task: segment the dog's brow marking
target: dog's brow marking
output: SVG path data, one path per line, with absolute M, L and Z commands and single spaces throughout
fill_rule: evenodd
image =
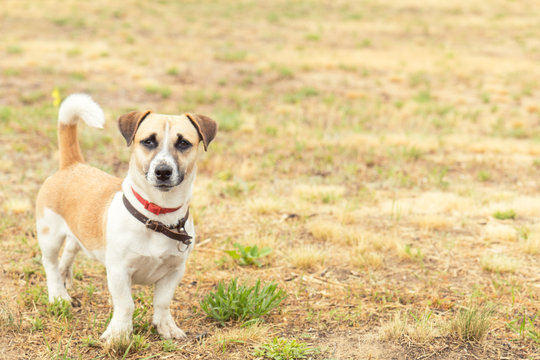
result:
M 168 146 L 169 138 L 168 140 L 169 130 L 169 124 L 170 123 L 166 122 L 166 126 L 164 135 L 164 139 L 162 144 L 162 148 L 156 156 L 156 158 L 158 158 L 165 157 L 168 153 Z

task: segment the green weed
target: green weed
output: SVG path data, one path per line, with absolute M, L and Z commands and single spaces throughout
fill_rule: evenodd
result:
M 218 120 L 219 126 L 220 131 L 226 131 L 224 132 L 238 130 L 243 122 L 238 112 L 230 111 L 225 112 L 221 112 L 216 116 Z
M 247 52 L 242 50 L 230 49 L 224 49 L 217 51 L 214 56 L 215 59 L 219 61 L 226 62 L 239 62 L 244 61 L 247 57 Z
M 217 321 L 222 325 L 226 322 L 232 320 L 245 321 L 260 318 L 279 306 L 282 301 L 286 298 L 284 291 L 277 288 L 277 283 L 270 283 L 262 286 L 259 279 L 254 286 L 238 285 L 236 278 L 233 278 L 227 287 L 221 280 L 218 284 L 216 291 L 209 294 L 200 302 L 201 309 L 211 318 Z
M 32 325 L 31 331 L 33 332 L 38 331 L 42 331 L 43 329 L 43 321 L 41 318 L 37 317 L 31 321 Z
M 244 266 L 255 265 L 261 268 L 262 264 L 259 259 L 268 255 L 272 252 L 272 249 L 268 247 L 264 247 L 260 249 L 256 246 L 250 246 L 248 245 L 244 246 L 238 243 L 235 243 L 234 246 L 237 250 L 229 250 L 225 251 L 229 256 L 238 261 L 240 265 Z
M 290 340 L 283 338 L 274 338 L 271 343 L 266 343 L 258 347 L 253 354 L 254 356 L 265 359 L 284 360 L 305 359 L 309 356 L 317 354 L 320 350 L 304 343 L 298 342 L 294 339 Z
M 82 339 L 82 342 L 83 346 L 88 347 L 99 347 L 100 343 L 99 340 L 95 339 L 92 336 L 88 336 L 88 337 Z
M 55 301 L 47 305 L 47 312 L 55 318 L 59 320 L 69 320 L 73 318 L 73 316 L 70 302 L 66 300 L 60 299 L 55 299 Z
M 149 94 L 157 94 L 161 96 L 163 98 L 167 98 L 171 96 L 172 92 L 172 91 L 169 87 L 156 85 L 147 85 L 144 90 Z
M 506 220 L 508 219 L 515 220 L 517 215 L 515 211 L 511 209 L 510 210 L 502 211 L 496 211 L 493 215 L 493 217 L 499 220 Z
M 485 182 L 491 179 L 491 174 L 489 172 L 485 171 L 480 171 L 478 174 L 478 178 L 481 182 Z
M 540 346 L 540 313 L 530 317 L 524 314 L 519 316 L 513 320 L 508 323 L 508 327 L 522 338 L 529 338 Z
M 169 339 L 170 340 L 165 340 L 161 342 L 163 351 L 168 352 L 173 352 L 178 350 L 178 346 L 176 345 L 174 341 Z

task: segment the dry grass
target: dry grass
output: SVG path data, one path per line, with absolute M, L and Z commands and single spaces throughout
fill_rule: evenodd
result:
M 43 2 L 6 1 L 0 13 L 0 216 L 0 331 L 1 359 L 122 358 L 123 354 L 107 351 L 100 339 L 111 310 L 104 268 L 81 255 L 76 259 L 72 294 L 77 301 L 70 322 L 56 318 L 47 309 L 45 280 L 35 233 L 33 206 L 39 186 L 57 167 L 55 93 L 62 97 L 74 92 L 89 92 L 104 109 L 107 121 L 104 131 L 81 126 L 81 147 L 89 163 L 123 178 L 130 156 L 113 120 L 124 112 L 149 108 L 162 113 L 198 112 L 215 118 L 221 127 L 217 137 L 201 158 L 191 206 L 199 244 L 189 259 L 186 275 L 172 302 L 173 315 L 189 338 L 166 346 L 150 329 L 152 288 L 136 286 L 138 341 L 125 358 L 251 359 L 253 348 L 278 336 L 323 347 L 319 358 L 423 358 L 540 358 L 538 345 L 507 327 L 516 314 L 539 314 L 538 276 L 540 247 L 538 178 L 540 171 L 540 98 L 538 46 L 540 16 L 534 1 L 476 0 L 438 1 L 398 0 L 387 3 L 337 0 L 216 2 L 140 1 Z M 276 281 L 289 295 L 279 310 L 265 319 L 266 325 L 246 328 L 235 322 L 222 327 L 204 317 L 198 303 L 219 281 L 230 279 Z M 484 335 L 466 336 L 466 326 L 447 327 L 472 297 L 480 303 L 496 303 Z M 262 267 L 240 266 L 225 254 L 236 243 L 274 248 Z M 385 335 L 394 345 L 377 341 L 377 326 L 401 311 Z M 494 218 L 496 211 L 516 211 L 502 220 Z
M 480 261 L 482 268 L 488 271 L 501 273 L 504 272 L 515 272 L 519 266 L 519 262 L 515 259 L 504 254 L 494 253 L 489 253 L 491 254 L 486 254 L 481 257 Z
M 326 252 L 320 248 L 310 245 L 306 245 L 295 248 L 290 249 L 287 253 L 287 261 L 294 267 L 305 270 L 310 270 L 312 271 L 319 268 L 323 266 L 326 258 Z
M 432 314 L 428 309 L 422 313 L 417 315 L 409 313 L 403 313 L 399 312 L 395 314 L 393 318 L 379 329 L 379 339 L 386 341 L 398 341 L 406 339 L 416 344 L 424 344 L 431 341 L 435 338 L 440 335 L 439 327 L 441 326 L 432 318 Z

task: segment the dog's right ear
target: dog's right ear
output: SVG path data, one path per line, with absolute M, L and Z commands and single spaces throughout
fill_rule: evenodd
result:
M 125 139 L 128 147 L 132 144 L 134 138 L 137 130 L 141 122 L 152 112 L 149 110 L 142 112 L 133 111 L 122 115 L 118 118 L 118 123 L 119 129 L 121 133 Z

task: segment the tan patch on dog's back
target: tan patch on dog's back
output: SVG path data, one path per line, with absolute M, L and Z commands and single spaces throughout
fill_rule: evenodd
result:
M 115 193 L 121 191 L 121 179 L 110 175 L 100 170 L 81 163 L 78 163 L 59 171 L 47 179 L 40 190 L 37 198 L 36 209 L 38 219 L 43 216 L 44 209 L 48 208 L 63 217 L 72 232 L 88 250 L 103 248 L 106 241 L 105 236 L 106 228 L 107 210 Z

